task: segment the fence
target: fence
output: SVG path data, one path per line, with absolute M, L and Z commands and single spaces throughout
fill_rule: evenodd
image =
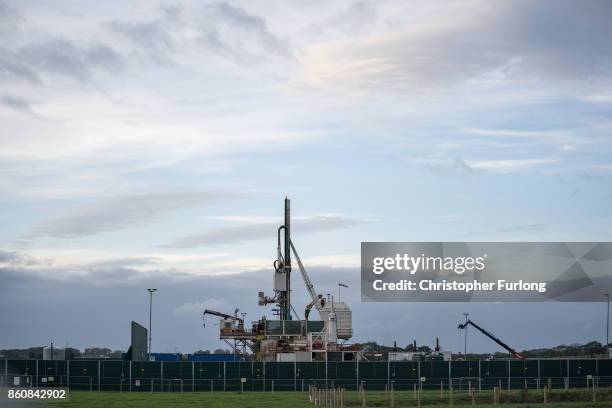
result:
M 320 388 L 340 387 L 349 390 L 383 390 L 391 385 L 397 390 L 412 390 L 416 385 L 421 389 L 438 389 L 452 386 L 455 390 L 469 389 L 492 389 L 496 387 L 507 389 L 529 388 L 535 390 L 549 384 L 552 388 L 585 388 L 589 382 L 601 386 L 612 385 L 612 359 L 535 359 L 526 361 L 510 360 L 499 360 L 396 362 L 207 362 L 135 362 L 115 360 L 71 360 L 67 361 L 29 360 L 0 360 L 0 386 L 67 387 L 76 390 L 131 392 L 138 391 L 147 392 L 292 391 L 307 391 L 309 386 Z

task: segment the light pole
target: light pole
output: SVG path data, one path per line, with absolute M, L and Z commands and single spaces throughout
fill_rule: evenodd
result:
M 469 313 L 463 313 L 464 317 L 465 315 L 465 320 L 466 324 L 464 330 L 465 330 L 464 345 L 464 359 L 467 359 L 467 341 L 468 325 L 467 325 Z
M 151 336 L 152 330 L 152 301 L 153 293 L 157 291 L 157 289 L 155 288 L 150 288 L 148 289 L 147 289 L 150 295 L 150 300 L 149 321 L 149 339 L 148 352 L 149 358 L 150 360 L 151 350 L 151 344 L 152 334 Z
M 606 323 L 606 353 L 609 354 L 609 326 L 610 316 L 609 318 L 610 310 L 610 295 L 611 294 L 607 293 L 603 295 L 606 297 L 607 306 Z

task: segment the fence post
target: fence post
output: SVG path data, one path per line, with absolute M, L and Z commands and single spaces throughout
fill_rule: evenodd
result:
M 508 371 L 508 375 L 507 386 L 509 392 L 511 388 L 511 364 L 510 360 L 507 360 Z M 501 385 L 500 387 L 500 392 L 501 390 Z
M 390 382 L 390 361 L 391 360 L 387 359 L 387 390 Z
M 66 386 L 69 390 L 70 386 L 70 360 L 66 360 L 66 378 L 67 376 Z
M 359 356 L 357 356 L 356 359 L 356 387 L 358 391 L 359 389 L 359 380 L 360 382 L 359 373 Z
M 449 382 L 449 400 L 450 406 L 454 406 L 453 391 L 453 389 L 452 382 Z
M 129 392 L 131 392 L 132 384 L 132 362 L 130 359 L 129 364 Z
M 271 382 L 271 393 L 274 393 L 274 379 L 272 379 Z
M 440 381 L 440 398 L 443 398 L 443 381 Z
M 391 384 L 391 407 L 394 407 L 394 382 L 396 381 L 392 381 Z
M 196 391 L 195 390 L 195 361 L 192 361 L 192 392 Z
M 163 382 L 164 378 L 163 371 L 164 363 L 165 362 L 161 361 L 160 366 L 160 391 L 163 392 Z
M 152 394 L 154 390 L 154 380 L 152 377 L 151 382 L 151 392 L 150 390 L 151 394 Z
M 226 391 L 226 362 L 223 362 L 223 391 Z
M 547 396 L 548 390 L 548 386 L 545 385 L 543 388 L 543 403 L 546 404 L 547 404 L 548 400 L 548 394 Z
M 101 372 L 100 367 L 101 363 L 99 359 L 98 362 L 97 378 L 98 382 L 98 393 L 101 389 L 101 381 L 100 374 Z
M 325 353 L 325 387 L 327 390 L 328 386 L 328 366 L 327 353 Z

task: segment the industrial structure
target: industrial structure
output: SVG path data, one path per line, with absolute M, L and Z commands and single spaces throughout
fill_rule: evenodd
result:
M 284 223 L 277 230 L 277 258 L 273 263 L 273 296 L 266 296 L 263 291 L 259 292 L 258 301 L 259 306 L 276 305 L 278 320 L 268 319 L 264 316 L 249 327 L 245 327 L 244 316 L 239 317 L 237 308 L 233 315 L 207 309 L 203 313 L 220 317 L 220 338 L 233 348 L 234 352 L 262 361 L 297 361 L 301 362 L 316 361 L 356 361 L 362 356 L 358 347 L 347 343 L 352 336 L 352 311 L 345 302 L 335 302 L 333 298 L 326 300 L 322 295 L 317 293 L 301 261 L 291 237 L 290 199 L 285 198 Z M 304 320 L 294 319 L 297 315 L 291 301 L 292 287 L 292 257 L 294 257 L 310 298 L 310 302 L 304 307 Z M 320 320 L 309 320 L 310 313 L 314 307 Z

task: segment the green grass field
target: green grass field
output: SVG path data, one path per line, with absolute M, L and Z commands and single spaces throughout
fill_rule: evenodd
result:
M 128 408 L 197 407 L 224 408 L 230 407 L 253 408 L 263 407 L 268 408 L 290 407 L 295 408 L 316 407 L 309 402 L 307 393 L 293 392 L 258 393 L 249 392 L 241 394 L 228 392 L 210 393 L 153 393 L 82 392 L 75 391 L 70 394 L 70 401 L 48 403 L 43 406 L 63 408 L 89 407 L 94 408 L 103 408 L 124 407 Z M 518 391 L 502 394 L 502 407 L 533 407 L 562 408 L 585 407 L 612 407 L 612 392 L 599 391 L 598 402 L 591 402 L 592 393 L 585 390 L 573 390 L 568 392 L 562 391 L 553 392 L 548 404 L 542 405 L 542 393 L 534 391 L 524 394 Z M 432 406 L 440 408 L 449 406 L 448 397 L 442 399 L 439 392 L 429 391 L 422 394 L 421 407 Z M 366 392 L 366 407 L 390 407 L 390 399 L 382 392 Z M 418 405 L 412 392 L 394 392 L 394 407 L 414 407 Z M 465 407 L 472 406 L 472 398 L 466 393 L 455 393 L 454 398 L 454 407 Z M 346 392 L 346 407 L 361 407 L 362 405 L 357 392 Z M 483 407 L 492 405 L 492 393 L 484 392 L 476 395 L 476 404 Z

